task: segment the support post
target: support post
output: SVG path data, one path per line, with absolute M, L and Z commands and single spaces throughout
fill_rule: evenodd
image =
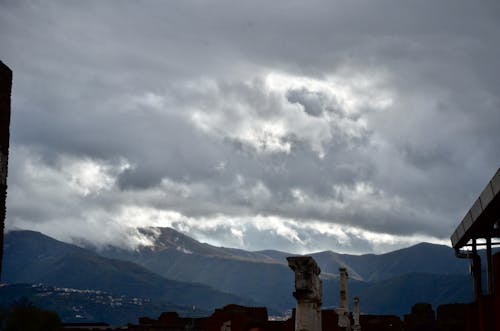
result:
M 492 255 L 492 251 L 491 238 L 486 238 L 486 253 L 487 273 L 487 294 L 491 296 L 494 292 L 493 285 L 494 287 L 493 280 L 493 274 Z
M 476 239 L 472 239 L 472 271 L 474 287 L 474 299 L 475 301 L 479 300 L 482 296 L 482 292 L 481 269 L 481 261 L 480 257 L 477 253 Z

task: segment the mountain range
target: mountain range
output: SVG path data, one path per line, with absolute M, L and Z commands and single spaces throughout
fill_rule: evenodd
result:
M 37 232 L 29 231 L 12 231 L 5 235 L 3 280 L 10 283 L 41 283 L 53 286 L 80 289 L 100 290 L 119 295 L 167 301 L 179 305 L 190 307 L 194 305 L 209 310 L 233 301 L 242 304 L 255 304 L 251 301 L 241 298 L 226 292 L 217 291 L 210 287 L 199 283 L 178 281 L 165 278 L 137 264 L 122 260 L 106 258 L 97 254 L 92 251 L 69 244 L 61 242 Z M 199 297 L 204 297 L 200 302 Z
M 29 231 L 12 231 L 5 235 L 4 280 L 11 283 L 42 283 L 52 286 L 105 291 L 114 294 L 160 301 L 188 309 L 193 305 L 207 311 L 231 303 L 267 306 L 272 314 L 279 314 L 294 307 L 296 301 L 293 297 L 294 275 L 287 265 L 286 257 L 294 254 L 269 250 L 251 252 L 238 249 L 219 247 L 199 242 L 171 228 L 142 228 L 141 232 L 151 240 L 151 245 L 140 247 L 133 251 L 111 246 L 98 249 L 91 247 L 80 247 L 55 240 L 40 233 Z M 349 273 L 349 297 L 360 296 L 362 312 L 369 313 L 401 315 L 408 312 L 415 302 L 428 302 L 434 305 L 456 302 L 469 302 L 472 298 L 471 281 L 468 272 L 468 261 L 455 258 L 453 249 L 446 246 L 424 243 L 385 254 L 348 255 L 327 251 L 310 254 L 322 269 L 324 306 L 331 307 L 338 305 L 338 267 L 345 266 Z
M 448 246 L 425 243 L 420 244 L 381 255 L 371 254 L 358 255 L 340 254 L 330 251 L 307 254 L 314 258 L 321 268 L 323 276 L 336 278 L 339 267 L 346 267 L 352 279 L 371 282 L 378 281 L 408 273 L 417 272 L 435 274 L 468 274 L 468 262 L 455 257 L 453 250 Z M 103 255 L 135 262 L 152 269 L 157 268 L 157 264 L 164 264 L 166 256 L 175 260 L 175 256 L 193 256 L 234 261 L 277 264 L 287 266 L 286 257 L 294 255 L 290 253 L 272 250 L 267 250 L 251 252 L 243 250 L 223 247 L 216 247 L 205 243 L 201 243 L 171 228 L 142 228 L 138 230 L 153 243 L 147 246 L 142 246 L 133 251 L 112 247 L 101 248 L 98 252 Z M 175 265 L 168 268 L 175 270 Z
M 447 302 L 464 302 L 470 300 L 471 285 L 468 273 L 468 261 L 456 258 L 452 249 L 448 246 L 422 243 L 417 245 L 381 255 L 372 254 L 358 255 L 340 254 L 330 251 L 308 254 L 315 259 L 322 271 L 324 291 L 323 303 L 327 306 L 336 306 L 338 302 L 338 267 L 347 267 L 350 277 L 351 297 L 367 293 L 364 308 L 366 312 L 403 314 L 409 311 L 412 304 L 418 301 L 427 301 L 436 305 Z M 167 278 L 198 282 L 263 303 L 269 307 L 279 310 L 294 306 L 295 302 L 292 296 L 294 275 L 288 267 L 286 257 L 294 254 L 270 250 L 251 252 L 229 248 L 217 247 L 199 242 L 171 228 L 148 228 L 139 230 L 153 243 L 133 251 L 120 249 L 116 247 L 101 249 L 100 253 L 107 256 L 135 262 Z M 394 305 L 394 298 L 380 302 L 381 297 L 389 297 L 391 293 L 403 297 L 402 301 L 407 301 L 406 305 Z M 437 284 L 448 294 L 444 295 L 438 291 L 428 291 L 430 284 Z M 413 285 L 417 290 L 403 287 L 407 284 Z M 378 293 L 377 298 L 370 293 Z

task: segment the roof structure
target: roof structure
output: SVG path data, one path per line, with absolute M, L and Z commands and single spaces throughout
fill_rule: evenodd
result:
M 452 246 L 455 250 L 467 245 L 470 240 L 482 238 L 493 238 L 500 237 L 500 167 L 496 173 L 483 190 L 454 232 L 451 237 Z

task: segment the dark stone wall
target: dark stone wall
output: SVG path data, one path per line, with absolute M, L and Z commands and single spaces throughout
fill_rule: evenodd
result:
M 11 96 L 12 78 L 12 72 L 4 63 L 0 61 L 0 282 L 1 280 L 3 253 L 3 244 L 6 209 L 7 181 L 8 158 L 10 126 Z

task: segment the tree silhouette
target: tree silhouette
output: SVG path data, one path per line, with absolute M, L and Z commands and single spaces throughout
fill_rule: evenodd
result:
M 25 298 L 23 298 L 12 304 L 10 308 L 7 309 L 6 314 L 3 314 L 2 329 L 6 331 L 55 331 L 60 329 L 61 322 L 59 316 L 54 312 L 43 310 L 34 306 L 32 302 Z

